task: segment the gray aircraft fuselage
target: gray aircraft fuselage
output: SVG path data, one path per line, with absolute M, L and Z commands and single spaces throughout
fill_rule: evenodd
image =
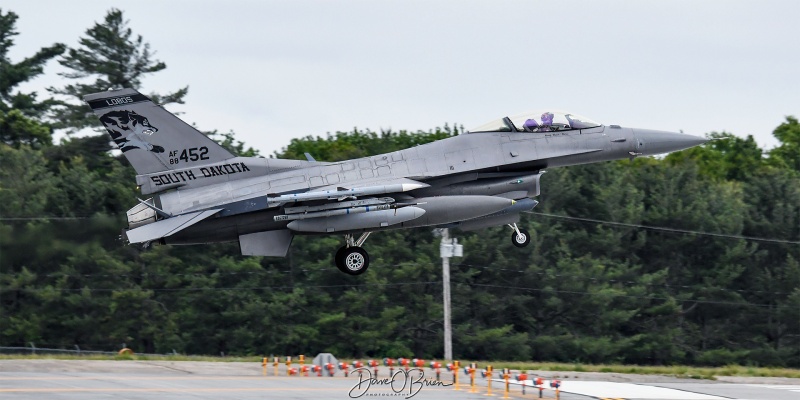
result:
M 594 128 L 545 133 L 511 132 L 480 132 L 464 134 L 403 150 L 369 157 L 331 163 L 288 162 L 289 169 L 270 168 L 270 163 L 283 160 L 255 158 L 236 158 L 224 164 L 243 163 L 251 171 L 209 177 L 222 182 L 193 188 L 189 186 L 160 196 L 160 204 L 164 211 L 177 214 L 228 204 L 216 219 L 205 220 L 168 238 L 165 243 L 188 244 L 237 240 L 240 235 L 269 230 L 286 229 L 287 223 L 273 220 L 281 211 L 275 208 L 251 212 L 242 204 L 255 195 L 265 196 L 269 193 L 291 193 L 379 178 L 409 178 L 431 186 L 403 193 L 418 198 L 438 196 L 472 195 L 499 196 L 516 200 L 539 195 L 539 172 L 548 168 L 606 161 L 660 153 L 697 144 L 705 140 L 692 136 L 667 132 L 602 126 Z M 415 220 L 370 231 L 452 223 L 447 221 L 422 224 Z M 226 181 L 226 177 L 240 175 L 242 179 Z M 510 183 L 525 177 L 529 178 L 518 184 Z M 181 179 L 171 175 L 172 181 Z M 314 234 L 310 232 L 296 232 L 300 234 Z
M 705 139 L 679 133 L 606 126 L 575 114 L 548 111 L 504 117 L 457 136 L 395 152 L 339 162 L 317 162 L 308 155 L 309 161 L 237 157 L 134 89 L 120 89 L 88 95 L 84 98 L 137 173 L 136 180 L 143 194 L 153 196 L 127 211 L 129 227 L 122 235 L 131 243 L 197 244 L 238 240 L 243 255 L 285 256 L 295 234 L 342 234 L 346 243 L 333 256 L 339 269 L 354 276 L 363 273 L 369 265 L 369 255 L 361 246 L 372 231 L 430 226 L 470 230 L 506 225 L 512 228 L 512 244 L 522 248 L 530 243 L 530 234 L 516 225 L 522 213 L 535 208 L 540 190 L 540 178 L 545 168 L 600 162 L 675 151 L 704 143 Z

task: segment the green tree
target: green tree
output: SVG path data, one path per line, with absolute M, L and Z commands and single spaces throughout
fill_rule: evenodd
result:
M 17 149 L 0 144 L 0 171 L 0 217 L 38 217 L 47 212 L 50 200 L 56 191 L 53 176 L 46 170 L 46 161 L 41 152 L 25 146 Z
M 685 162 L 691 160 L 698 164 L 701 174 L 720 180 L 743 180 L 755 173 L 763 164 L 763 150 L 759 148 L 752 135 L 742 138 L 726 132 L 713 132 L 707 135 L 712 141 L 703 146 L 694 147 L 686 150 L 669 154 L 665 159 L 674 164 Z
M 0 111 L 0 142 L 19 148 L 22 144 L 34 147 L 48 146 L 52 144 L 51 129 L 29 117 L 25 116 L 23 112 L 17 109 L 12 109 L 8 112 Z
M 35 54 L 17 63 L 12 63 L 8 56 L 8 52 L 14 43 L 13 38 L 16 34 L 15 26 L 18 16 L 11 11 L 4 13 L 0 8 L 0 142 L 16 147 L 27 145 L 35 147 L 47 146 L 52 143 L 51 128 L 37 120 L 41 113 L 49 109 L 53 103 L 51 99 L 40 102 L 36 100 L 36 93 L 22 93 L 15 89 L 22 83 L 29 81 L 42 73 L 44 64 L 49 60 L 63 52 L 65 47 L 60 43 L 40 50 Z
M 781 366 L 776 360 L 788 360 L 791 354 L 800 355 L 797 347 L 800 343 L 795 332 L 798 327 L 798 319 L 787 316 L 796 315 L 796 311 L 786 313 L 798 300 L 792 294 L 800 284 L 800 246 L 789 243 L 758 241 L 754 246 L 753 256 L 748 259 L 746 274 L 747 280 L 748 299 L 759 307 L 754 307 L 758 312 L 748 320 L 744 329 L 750 331 L 757 345 L 756 362 Z M 800 242 L 800 178 L 796 172 L 782 164 L 783 168 L 764 169 L 747 181 L 744 190 L 748 195 L 743 199 L 748 205 L 743 234 L 748 236 Z
M 42 102 L 37 101 L 35 93 L 23 93 L 14 90 L 17 86 L 30 80 L 43 73 L 43 67 L 48 61 L 64 52 L 66 45 L 58 44 L 43 48 L 31 56 L 17 63 L 12 63 L 8 56 L 9 49 L 14 45 L 13 36 L 18 35 L 15 26 L 18 15 L 10 11 L 4 13 L 0 8 L 0 112 L 7 113 L 14 109 L 18 110 L 28 117 L 37 116 L 48 109 L 52 104 L 52 100 L 46 100 Z
M 333 134 L 328 134 L 326 138 L 308 136 L 301 139 L 292 139 L 289 145 L 280 152 L 275 153 L 276 158 L 297 159 L 306 159 L 305 153 L 309 153 L 316 159 L 323 161 L 336 161 L 369 156 L 404 149 L 457 135 L 464 130 L 456 126 L 452 128 L 448 124 L 427 132 L 422 131 L 410 132 L 403 130 L 397 132 L 389 130 L 378 133 L 369 130 L 363 131 L 356 128 L 350 132 L 337 132 Z
M 59 63 L 71 71 L 59 74 L 68 79 L 89 81 L 72 83 L 60 88 L 49 88 L 49 92 L 67 97 L 71 101 L 62 101 L 53 114 L 56 128 L 65 128 L 69 132 L 74 132 L 84 128 L 97 126 L 97 121 L 83 102 L 83 96 L 113 88 L 130 88 L 139 89 L 143 78 L 148 75 L 166 69 L 166 64 L 153 58 L 154 54 L 141 35 L 134 35 L 121 10 L 110 9 L 103 20 L 86 31 L 86 36 L 79 39 L 80 47 L 68 49 L 67 54 L 60 59 Z M 166 94 L 148 94 L 156 104 L 183 103 L 183 97 L 188 93 L 188 85 L 174 92 Z
M 782 123 L 773 131 L 773 135 L 779 140 L 781 144 L 769 152 L 769 156 L 770 160 L 773 164 L 785 167 L 800 172 L 800 125 L 797 118 L 792 116 L 787 116 L 786 121 Z

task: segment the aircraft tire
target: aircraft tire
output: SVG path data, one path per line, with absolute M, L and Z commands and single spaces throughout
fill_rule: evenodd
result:
M 340 269 L 347 274 L 352 275 L 359 275 L 365 272 L 369 266 L 369 257 L 367 253 L 363 248 L 355 246 L 343 249 L 341 259 L 342 261 Z
M 336 267 L 342 272 L 347 272 L 345 269 L 343 256 L 345 251 L 347 250 L 347 246 L 342 246 L 336 251 L 334 259 Z
M 528 246 L 530 243 L 531 238 L 529 233 L 527 230 L 520 228 L 519 231 L 521 235 L 517 235 L 516 231 L 512 231 L 511 241 L 514 246 L 521 248 Z

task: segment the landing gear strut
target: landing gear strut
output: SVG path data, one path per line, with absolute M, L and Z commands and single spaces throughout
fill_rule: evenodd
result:
M 511 239 L 514 246 L 521 248 L 528 246 L 530 242 L 531 238 L 529 233 L 527 230 L 519 228 L 516 223 L 507 225 L 513 230 Z
M 338 269 L 343 272 L 350 275 L 359 275 L 365 272 L 369 266 L 369 257 L 367 252 L 361 247 L 368 237 L 371 232 L 364 232 L 356 241 L 351 234 L 345 235 L 346 244 L 337 251 L 335 255 L 335 262 Z

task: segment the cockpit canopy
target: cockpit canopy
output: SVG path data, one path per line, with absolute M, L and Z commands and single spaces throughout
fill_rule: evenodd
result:
M 482 125 L 474 129 L 469 130 L 470 133 L 479 132 L 548 132 L 591 128 L 601 126 L 601 124 L 584 117 L 576 114 L 557 111 L 549 111 L 545 110 L 521 114 L 514 116 L 501 118 Z

